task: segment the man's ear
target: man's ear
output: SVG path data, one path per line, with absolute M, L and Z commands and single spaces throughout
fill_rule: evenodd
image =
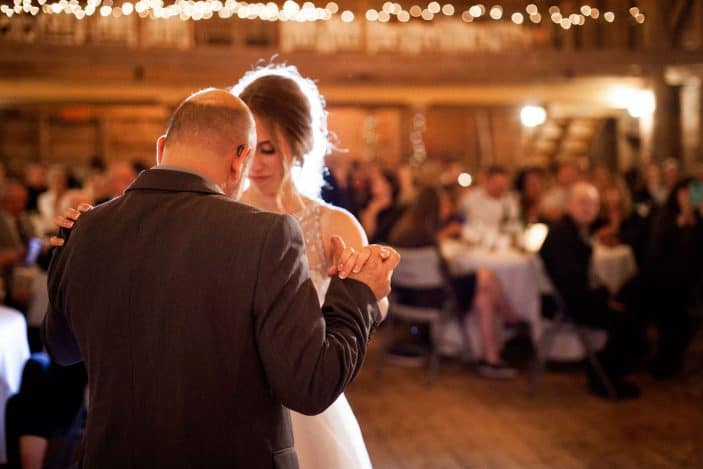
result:
M 162 164 L 164 149 L 166 141 L 166 135 L 162 135 L 157 139 L 156 146 L 156 161 L 157 165 L 161 165 Z
M 232 158 L 230 172 L 231 170 L 232 177 L 235 181 L 239 181 L 244 173 L 246 168 L 246 164 L 249 158 L 249 154 L 251 153 L 251 148 L 247 145 L 241 145 L 236 148 L 235 156 Z

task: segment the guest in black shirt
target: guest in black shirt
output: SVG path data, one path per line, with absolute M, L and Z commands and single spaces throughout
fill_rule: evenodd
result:
M 396 177 L 392 172 L 377 169 L 372 172 L 370 179 L 370 198 L 364 209 L 359 213 L 359 219 L 367 234 L 370 244 L 388 244 L 389 235 L 404 211 L 404 207 L 400 205 L 398 199 L 400 188 Z
M 541 249 L 540 254 L 548 274 L 565 303 L 566 313 L 577 322 L 588 326 L 605 329 L 608 333 L 608 340 L 604 349 L 598 355 L 605 371 L 613 383 L 620 398 L 631 398 L 640 395 L 637 387 L 623 378 L 630 368 L 636 349 L 639 328 L 632 313 L 604 287 L 598 285 L 592 270 L 592 248 L 591 244 L 592 226 L 598 216 L 599 196 L 596 188 L 588 183 L 580 182 L 573 185 L 568 195 L 567 212 L 558 222 L 553 224 Z M 606 389 L 593 370 L 588 369 L 589 389 L 597 395 L 606 396 Z
M 659 330 L 659 342 L 652 373 L 659 378 L 674 377 L 680 371 L 685 351 L 695 332 L 695 324 L 688 312 L 696 300 L 697 293 L 699 301 L 703 284 L 703 204 L 694 205 L 691 194 L 692 179 L 686 178 L 675 185 L 654 224 L 651 254 L 646 265 L 647 304 Z

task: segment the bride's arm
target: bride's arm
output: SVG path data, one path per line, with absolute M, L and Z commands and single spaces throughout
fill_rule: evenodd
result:
M 325 247 L 325 255 L 327 259 L 331 259 L 333 250 L 330 239 L 334 235 L 338 235 L 344 239 L 348 246 L 352 247 L 358 251 L 369 244 L 366 234 L 359 223 L 350 213 L 343 209 L 330 206 L 323 206 L 321 217 L 321 229 Z M 378 303 L 383 316 L 387 313 L 389 305 L 387 298 L 382 298 Z

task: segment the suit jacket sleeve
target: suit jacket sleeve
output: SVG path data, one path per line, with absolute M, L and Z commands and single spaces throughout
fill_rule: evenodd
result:
M 277 217 L 264 242 L 255 294 L 255 331 L 258 350 L 272 390 L 285 406 L 293 410 L 310 415 L 320 413 L 333 403 L 357 374 L 364 360 L 368 339 L 380 315 L 375 297 L 367 286 L 353 280 L 332 280 L 322 312 L 314 285 L 309 277 L 302 233 L 296 221 L 290 217 Z
M 76 340 L 65 315 L 63 309 L 62 281 L 65 274 L 65 259 L 68 254 L 66 250 L 70 247 L 66 246 L 61 248 L 55 248 L 48 274 L 49 305 L 41 326 L 41 334 L 43 342 L 53 361 L 63 366 L 72 365 L 83 360 Z

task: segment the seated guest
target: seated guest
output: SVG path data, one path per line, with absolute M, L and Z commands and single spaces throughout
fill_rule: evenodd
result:
M 504 296 L 499 281 L 489 269 L 479 269 L 474 272 L 450 280 L 461 311 L 466 313 L 473 309 L 478 314 L 483 349 L 478 371 L 483 376 L 495 378 L 510 378 L 516 376 L 516 371 L 508 366 L 501 360 L 493 329 L 495 316 L 501 315 L 508 325 L 524 324 L 515 315 Z M 390 235 L 391 246 L 402 248 L 410 248 L 437 247 L 442 240 L 459 234 L 462 226 L 456 223 L 444 224 L 443 220 L 451 219 L 451 203 L 446 193 L 435 188 L 425 187 L 419 191 L 415 204 L 411 204 Z
M 664 204 L 667 198 L 667 191 L 662 182 L 662 177 L 660 167 L 655 163 L 649 163 L 644 170 L 644 180 L 642 185 L 633 192 L 633 198 L 635 203 L 644 204 L 652 208 L 656 208 Z
M 658 347 L 652 371 L 654 376 L 662 378 L 673 377 L 680 371 L 685 351 L 695 333 L 694 322 L 688 313 L 697 293 L 699 302 L 703 284 L 703 201 L 697 200 L 691 189 L 694 180 L 689 178 L 681 181 L 673 187 L 670 195 L 654 223 L 651 253 L 646 266 L 646 299 L 659 331 Z
M 626 381 L 624 377 L 628 371 L 637 345 L 638 329 L 636 322 L 624 304 L 616 300 L 605 287 L 599 285 L 592 271 L 592 247 L 591 243 L 592 227 L 598 215 L 599 194 L 593 185 L 583 182 L 578 182 L 571 188 L 567 201 L 567 213 L 562 219 L 553 224 L 541 249 L 540 254 L 548 274 L 565 304 L 567 314 L 574 320 L 587 326 L 605 329 L 608 333 L 608 340 L 605 347 L 599 354 L 599 359 L 616 390 L 619 398 L 630 398 L 639 396 L 639 391 L 635 385 Z M 588 374 L 590 390 L 597 395 L 606 396 L 606 389 L 593 370 L 589 369 Z
M 345 156 L 334 154 L 327 155 L 325 159 L 326 169 L 323 176 L 325 183 L 321 189 L 321 198 L 326 202 L 330 204 L 347 210 L 351 212 L 354 208 L 351 199 L 351 194 L 349 188 L 349 161 L 345 161 Z
M 82 407 L 87 378 L 83 363 L 65 367 L 50 363 L 49 358 L 43 354 L 35 354 L 28 361 L 24 369 L 19 393 L 7 400 L 5 415 L 8 469 L 40 469 L 44 467 L 56 467 L 47 460 L 50 439 L 65 436 L 73 427 L 81 424 L 79 412 Z
M 370 198 L 366 205 L 359 214 L 359 219 L 369 239 L 371 244 L 387 244 L 390 233 L 403 212 L 403 207 L 399 204 L 398 199 L 400 188 L 396 177 L 392 172 L 379 169 L 374 169 L 370 177 Z
M 557 168 L 555 175 L 555 185 L 547 191 L 543 200 L 543 204 L 542 209 L 544 213 L 550 221 L 561 219 L 567 208 L 569 188 L 578 180 L 578 171 L 576 165 L 572 162 L 561 162 Z
M 468 224 L 478 224 L 495 230 L 499 230 L 509 225 L 513 225 L 519 222 L 520 214 L 518 204 L 515 198 L 509 191 L 509 181 L 507 169 L 497 165 L 487 168 L 485 181 L 481 186 L 465 195 L 461 202 Z
M 24 176 L 24 182 L 28 192 L 28 198 L 27 211 L 32 212 L 38 212 L 38 202 L 39 196 L 47 190 L 46 181 L 46 172 L 44 166 L 38 163 L 29 163 L 25 169 Z
M 23 309 L 26 298 L 21 299 L 16 296 L 21 292 L 12 292 L 12 277 L 13 269 L 24 261 L 29 240 L 35 235 L 34 227 L 26 210 L 28 196 L 27 191 L 23 185 L 14 181 L 10 181 L 5 185 L 0 194 L 0 268 L 6 296 L 6 304 Z
M 597 226 L 596 237 L 602 243 L 609 246 L 624 244 L 628 245 L 632 248 L 638 263 L 641 267 L 647 252 L 649 237 L 649 217 L 644 217 L 634 210 L 629 192 L 622 181 L 616 180 L 605 186 L 602 193 L 601 214 L 596 224 Z
M 41 234 L 52 233 L 54 230 L 54 217 L 62 214 L 59 207 L 62 196 L 68 189 L 68 175 L 65 169 L 61 166 L 52 166 L 49 170 L 47 176 L 48 186 L 48 190 L 38 197 L 39 223 L 38 228 Z
M 545 191 L 544 178 L 544 171 L 538 167 L 528 167 L 521 170 L 518 174 L 515 180 L 515 188 L 519 196 L 521 219 L 523 224 L 537 223 L 545 221 L 542 211 L 542 203 Z
M 97 197 L 96 204 L 104 203 L 123 194 L 136 177 L 138 175 L 133 165 L 127 162 L 117 162 L 109 165 L 107 171 L 107 175 L 104 188 L 105 192 L 102 197 Z

